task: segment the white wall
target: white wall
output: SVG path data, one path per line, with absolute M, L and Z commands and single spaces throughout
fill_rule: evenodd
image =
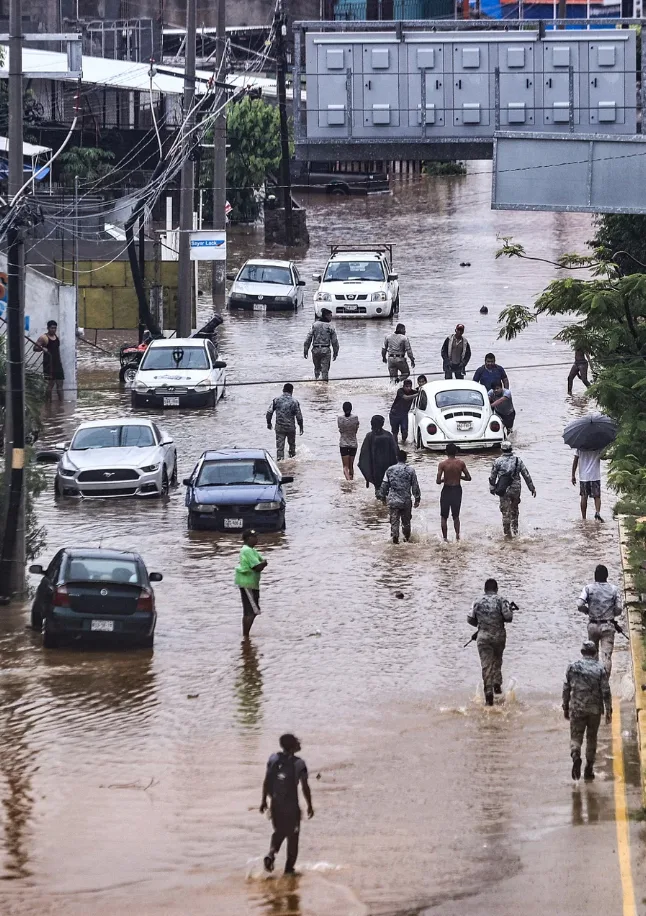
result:
M 48 320 L 55 320 L 58 324 L 58 335 L 61 341 L 61 356 L 65 377 L 65 389 L 76 388 L 77 380 L 76 353 L 76 333 L 77 321 L 76 288 L 62 283 L 43 274 L 31 267 L 27 267 L 26 274 L 25 301 L 25 325 L 26 335 L 34 341 L 45 332 Z M 0 318 L 5 318 L 7 300 L 6 277 L 7 262 L 6 253 L 0 253 Z M 31 350 L 32 344 L 26 340 L 24 345 L 28 354 Z M 0 322 L 0 333 L 4 333 L 6 326 Z M 72 397 L 72 392 L 66 391 L 66 398 Z

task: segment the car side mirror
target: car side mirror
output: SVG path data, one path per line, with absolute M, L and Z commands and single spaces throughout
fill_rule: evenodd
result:
M 226 279 L 231 281 L 235 280 L 237 275 L 237 271 L 230 271 L 226 273 Z
M 226 368 L 227 366 L 227 362 L 225 361 L 217 360 L 213 362 L 213 367 L 217 369 Z
M 299 280 L 297 285 L 300 287 L 304 287 L 306 285 L 306 281 L 301 279 L 302 280 Z
M 184 478 L 182 482 L 184 486 L 191 486 L 192 484 L 192 479 L 190 478 Z
M 41 564 L 33 564 L 29 566 L 29 573 L 44 575 L 44 570 Z
M 163 438 L 160 444 L 163 445 L 172 445 L 173 443 L 173 439 L 171 438 Z
M 295 480 L 293 476 L 285 476 L 281 478 L 281 484 L 286 484 L 291 483 Z
M 398 280 L 398 274 L 396 273 L 389 273 L 388 276 L 388 281 L 394 281 Z
M 321 277 L 323 276 L 319 273 L 313 273 L 312 275 L 312 279 L 317 282 L 321 282 Z
M 56 443 L 54 446 L 55 449 L 58 449 L 64 451 L 68 450 L 72 442 L 68 441 L 66 442 Z
M 152 582 L 161 582 L 163 579 L 163 574 L 156 572 L 151 572 L 149 575 L 149 580 Z

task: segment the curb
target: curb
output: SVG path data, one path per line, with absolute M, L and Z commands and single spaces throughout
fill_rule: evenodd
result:
M 640 758 L 640 773 L 642 805 L 646 809 L 646 679 L 644 641 L 645 633 L 642 615 L 643 605 L 635 588 L 629 564 L 628 549 L 629 537 L 625 523 L 625 517 L 619 517 L 620 548 L 624 586 L 624 600 L 628 622 L 628 629 L 630 640 L 630 647 L 635 693 L 634 697 L 636 712 L 638 745 Z

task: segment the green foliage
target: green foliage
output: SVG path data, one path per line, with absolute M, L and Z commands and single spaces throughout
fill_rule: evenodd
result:
M 35 559 L 43 550 L 46 544 L 44 527 L 39 526 L 34 506 L 34 499 L 46 488 L 46 480 L 42 469 L 34 462 L 32 450 L 28 448 L 25 468 L 26 480 L 26 554 L 29 561 Z M 45 389 L 42 376 L 34 371 L 26 371 L 25 378 L 27 429 L 37 429 L 40 422 L 40 411 L 44 398 Z M 4 341 L 0 345 L 0 390 L 4 392 L 6 388 L 6 363 Z M 6 494 L 4 483 L 4 467 L 0 464 L 0 519 L 4 519 L 4 509 Z M 4 401 L 0 406 L 0 425 L 4 430 Z
M 75 175 L 82 181 L 87 182 L 96 181 L 106 175 L 112 169 L 111 162 L 115 158 L 113 152 L 94 147 L 75 147 L 60 156 L 58 160 L 62 167 L 60 173 L 65 185 L 74 186 Z
M 589 391 L 604 412 L 616 419 L 619 425 L 618 437 L 608 452 L 610 459 L 609 482 L 634 512 L 646 512 L 646 273 L 623 275 L 617 263 L 608 259 L 607 250 L 598 250 L 596 257 L 567 254 L 554 263 L 554 267 L 576 269 L 583 266 L 592 267 L 593 279 L 568 276 L 552 281 L 537 299 L 533 309 L 511 304 L 500 313 L 500 337 L 511 340 L 543 315 L 575 317 L 575 321 L 565 325 L 556 338 L 585 351 L 590 357 L 595 380 Z M 498 255 L 532 260 L 520 245 L 506 238 Z M 611 243 L 610 225 L 605 225 L 606 241 Z M 594 243 L 603 248 L 598 236 Z
M 616 263 L 620 273 L 625 275 L 646 270 L 646 216 L 636 215 L 608 214 L 597 216 L 595 220 L 595 237 L 588 243 L 594 247 L 601 256 Z
M 425 161 L 422 166 L 422 174 L 429 176 L 463 175 L 467 175 L 467 168 L 465 163 L 461 161 Z
M 258 217 L 260 209 L 257 192 L 262 188 L 268 178 L 277 172 L 281 158 L 279 110 L 261 99 L 246 98 L 230 106 L 227 115 L 227 142 L 230 148 L 227 154 L 227 197 L 232 207 L 231 220 L 252 221 Z

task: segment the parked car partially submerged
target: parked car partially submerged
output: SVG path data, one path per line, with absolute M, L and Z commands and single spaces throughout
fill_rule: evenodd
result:
M 229 293 L 228 302 L 229 308 L 234 310 L 273 311 L 296 311 L 303 303 L 303 289 L 305 282 L 301 278 L 294 262 L 283 260 L 253 259 L 247 261 L 236 274 Z
M 226 384 L 225 362 L 219 360 L 212 340 L 203 338 L 173 338 L 154 340 L 147 349 L 134 378 L 131 395 L 132 407 L 213 407 L 224 393 Z
M 417 447 L 438 450 L 444 449 L 449 441 L 464 449 L 491 449 L 499 446 L 506 436 L 502 421 L 491 409 L 486 389 L 478 383 L 464 380 L 442 380 L 428 383 L 421 388 L 418 396 L 413 402 L 409 416 L 410 434 Z
M 41 632 L 44 648 L 54 648 L 65 640 L 91 639 L 105 641 L 124 641 L 144 647 L 152 647 L 157 617 L 155 606 L 155 598 L 151 583 L 162 581 L 162 573 L 148 572 L 141 556 L 137 553 L 97 548 L 62 548 L 54 557 L 46 569 L 37 564 L 30 566 L 29 572 L 42 576 L 31 609 L 31 627 Z
M 285 528 L 285 501 L 283 485 L 293 481 L 293 477 L 283 477 L 274 461 L 265 449 L 229 449 L 204 451 L 190 476 L 183 481 L 187 488 L 185 500 L 188 511 L 188 528 L 193 529 L 212 529 L 224 531 L 241 531 L 245 528 L 253 528 L 259 531 L 277 531 Z

